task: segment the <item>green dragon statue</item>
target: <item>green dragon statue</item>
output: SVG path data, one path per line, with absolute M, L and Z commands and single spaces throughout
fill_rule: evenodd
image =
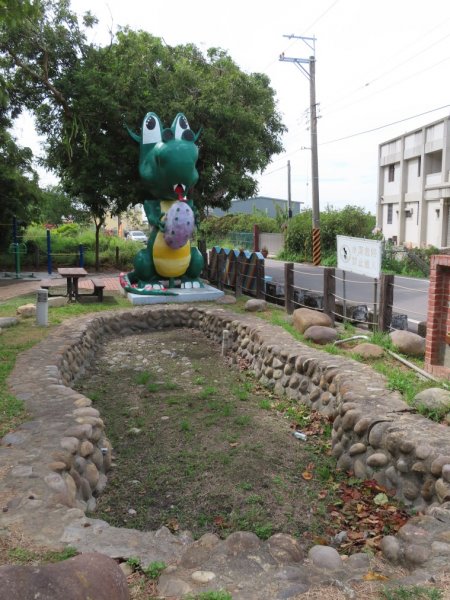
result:
M 203 287 L 199 277 L 204 265 L 203 257 L 197 248 L 191 246 L 190 239 L 195 227 L 198 223 L 196 211 L 192 201 L 186 197 L 199 178 L 196 166 L 198 156 L 198 148 L 196 142 L 200 133 L 194 134 L 190 128 L 186 117 L 181 113 L 177 114 L 170 128 L 164 128 L 158 116 L 150 111 L 144 118 L 140 137 L 126 126 L 128 132 L 133 139 L 140 144 L 139 173 L 146 187 L 149 199 L 143 203 L 148 222 L 152 229 L 146 248 L 140 251 L 134 259 L 134 270 L 127 274 L 121 274 L 120 281 L 125 290 L 133 293 L 153 295 L 173 295 L 177 293 L 164 288 L 162 281 L 168 281 L 168 289 L 176 287 L 176 282 L 180 280 L 182 288 Z

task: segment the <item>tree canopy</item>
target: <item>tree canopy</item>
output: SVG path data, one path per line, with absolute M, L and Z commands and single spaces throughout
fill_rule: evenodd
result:
M 200 156 L 198 167 L 200 178 L 193 197 L 201 209 L 206 205 L 227 208 L 232 198 L 245 198 L 256 194 L 257 184 L 254 175 L 265 168 L 273 155 L 282 151 L 281 136 L 285 128 L 277 111 L 273 88 L 265 75 L 243 73 L 225 51 L 213 47 L 204 55 L 194 44 L 169 47 L 160 39 L 142 31 L 121 30 L 108 46 L 100 48 L 88 43 L 84 28 L 94 26 L 95 18 L 88 12 L 81 25 L 71 9 L 69 0 L 35 0 L 33 12 L 26 11 L 0 26 L 0 58 L 12 115 L 26 108 L 34 112 L 39 133 L 47 135 L 45 164 L 58 175 L 65 190 L 82 201 L 101 222 L 108 210 L 117 213 L 145 198 L 138 176 L 138 149 L 124 129 L 124 123 L 137 130 L 149 109 L 155 112 L 169 125 L 178 112 L 185 112 L 193 130 L 203 129 L 199 140 Z
M 20 220 L 28 222 L 34 218 L 36 205 L 42 196 L 38 185 L 38 177 L 32 166 L 32 151 L 28 148 L 22 148 L 17 145 L 13 137 L 8 130 L 11 124 L 4 111 L 0 108 L 0 235 L 0 247 L 4 248 L 10 238 L 9 233 L 13 230 L 9 226 L 14 216 Z

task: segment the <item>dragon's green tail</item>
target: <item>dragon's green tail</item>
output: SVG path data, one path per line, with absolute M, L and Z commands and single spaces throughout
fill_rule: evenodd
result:
M 162 290 L 147 290 L 143 289 L 135 288 L 131 286 L 126 286 L 125 285 L 124 290 L 130 293 L 141 295 L 165 296 L 176 296 L 179 294 L 175 292 L 166 291 Z

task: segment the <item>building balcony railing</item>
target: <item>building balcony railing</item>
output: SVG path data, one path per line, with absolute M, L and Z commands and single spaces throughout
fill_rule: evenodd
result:
M 440 172 L 438 173 L 433 173 L 426 175 L 426 185 L 428 186 L 437 185 L 441 184 L 442 180 L 442 173 Z

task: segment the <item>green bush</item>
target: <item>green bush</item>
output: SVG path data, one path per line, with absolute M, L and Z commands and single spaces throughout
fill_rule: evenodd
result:
M 249 214 L 242 213 L 238 214 L 229 214 L 222 217 L 217 217 L 213 215 L 207 217 L 201 222 L 199 236 L 205 239 L 209 245 L 222 241 L 230 237 L 230 233 L 253 232 L 254 225 L 258 225 L 261 232 L 273 233 L 274 232 L 280 232 L 280 227 L 275 219 L 268 216 L 262 211 L 256 210 Z
M 84 255 L 84 263 L 87 268 L 92 268 L 95 264 L 95 229 L 91 227 L 81 227 L 76 224 L 65 224 L 60 227 L 50 230 L 51 247 L 53 267 L 77 266 L 79 259 L 79 246 L 83 245 Z M 107 235 L 101 231 L 99 238 L 100 266 L 105 267 L 115 267 L 123 269 L 131 269 L 133 260 L 138 251 L 142 249 L 143 245 L 137 242 L 130 242 L 116 236 Z M 43 225 L 30 225 L 25 232 L 23 240 L 27 244 L 28 254 L 21 261 L 23 265 L 28 264 L 35 266 L 34 252 L 37 247 L 39 254 L 39 266 L 45 268 L 47 261 L 47 231 Z M 119 264 L 116 264 L 116 248 L 119 248 Z
M 326 257 L 329 263 L 333 262 L 332 256 L 336 251 L 336 235 L 343 235 L 362 238 L 374 238 L 372 232 L 375 225 L 375 217 L 366 212 L 363 208 L 349 205 L 341 210 L 330 208 L 320 214 L 321 242 L 322 255 Z M 312 257 L 312 210 L 306 210 L 289 220 L 285 236 L 285 246 L 284 253 L 289 256 L 295 255 L 300 261 L 311 261 Z

